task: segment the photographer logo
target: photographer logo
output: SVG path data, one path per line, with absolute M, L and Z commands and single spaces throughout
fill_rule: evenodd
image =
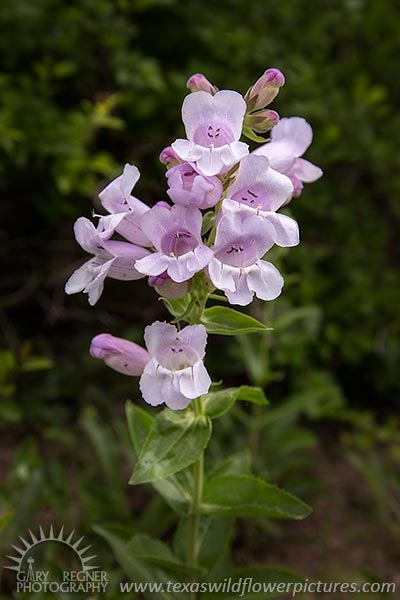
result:
M 55 592 L 70 593 L 86 593 L 105 592 L 107 587 L 107 573 L 91 563 L 97 556 L 87 554 L 92 546 L 85 546 L 83 536 L 75 541 L 75 530 L 68 535 L 64 535 L 64 527 L 55 535 L 52 525 L 47 535 L 40 526 L 38 536 L 29 531 L 30 538 L 26 539 L 20 536 L 21 545 L 12 545 L 15 554 L 6 556 L 14 563 L 9 565 L 4 568 L 16 572 L 17 586 L 16 592 L 40 593 Z M 43 560 L 38 561 L 33 557 L 39 546 L 52 543 L 63 546 L 64 555 L 68 551 L 73 557 L 79 568 L 75 570 L 56 570 L 56 575 L 49 569 L 37 568 L 37 563 L 42 564 Z

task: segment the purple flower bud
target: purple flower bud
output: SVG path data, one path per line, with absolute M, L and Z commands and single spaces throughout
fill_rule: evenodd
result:
M 186 86 L 191 92 L 204 91 L 214 95 L 218 92 L 218 88 L 211 84 L 209 80 L 205 76 L 201 74 L 194 74 L 187 80 Z
M 165 148 L 164 148 L 159 157 L 160 162 L 170 168 L 173 166 L 180 164 L 182 162 L 181 160 L 172 148 L 173 147 L 169 146 Z
M 170 299 L 178 299 L 184 296 L 188 291 L 189 287 L 187 281 L 179 283 L 173 281 L 168 275 L 167 271 L 165 271 L 159 275 L 155 276 L 149 276 L 148 281 L 149 285 L 155 288 L 158 294 L 163 297 Z
M 272 68 L 265 71 L 265 72 L 247 92 L 245 96 L 245 100 L 247 104 L 247 110 L 250 112 L 261 109 L 270 104 L 279 92 L 279 88 L 283 86 L 285 82 L 284 74 L 277 69 Z
M 127 340 L 104 333 L 98 335 L 91 340 L 90 353 L 93 358 L 104 360 L 107 365 L 117 371 L 126 375 L 133 376 L 140 376 L 143 372 L 146 365 L 151 358 L 148 352 L 141 346 Z
M 278 87 L 282 87 L 285 83 L 285 78 L 283 74 L 280 70 L 273 68 L 269 68 L 271 69 L 266 70 L 263 76 L 257 81 L 255 85 L 260 82 L 265 85 L 266 84 L 276 85 Z

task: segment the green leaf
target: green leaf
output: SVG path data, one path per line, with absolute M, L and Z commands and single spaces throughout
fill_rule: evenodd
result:
M 98 463 L 101 467 L 109 483 L 109 496 L 111 504 L 121 516 L 129 514 L 129 509 L 124 488 L 118 446 L 116 437 L 112 429 L 108 424 L 100 422 L 94 409 L 89 407 L 81 418 L 80 421 L 81 426 L 90 440 L 98 459 Z
M 261 388 L 248 386 L 242 386 L 238 388 L 229 388 L 215 392 L 211 392 L 203 397 L 204 413 L 211 418 L 216 418 L 221 416 L 229 410 L 236 400 L 248 401 L 257 404 L 267 405 L 268 402 Z
M 206 569 L 208 577 L 214 568 L 224 556 L 229 546 L 229 542 L 233 532 L 233 524 L 234 520 L 230 518 L 216 518 L 206 515 L 201 515 L 199 524 L 198 543 L 198 560 L 201 567 Z M 189 520 L 187 516 L 183 516 L 179 521 L 174 538 L 174 552 L 184 561 L 188 554 L 189 528 Z
M 227 307 L 215 306 L 204 310 L 200 321 L 206 326 L 207 332 L 211 334 L 228 335 L 233 335 L 257 332 L 272 330 L 250 316 Z
M 153 486 L 160 495 L 175 512 L 180 513 L 185 513 L 191 500 L 191 495 L 187 488 L 186 482 L 183 477 L 172 476 L 167 478 L 151 482 Z M 154 421 L 153 417 L 143 409 L 136 406 L 131 402 L 127 400 L 126 407 L 126 413 L 130 435 L 136 456 L 139 456 L 147 435 L 149 432 Z
M 140 453 L 138 462 L 129 483 L 136 484 L 159 480 L 180 471 L 195 462 L 208 443 L 211 432 L 211 420 L 206 416 L 196 416 L 190 411 L 174 411 L 166 409 L 157 415 L 147 436 L 143 447 Z
M 245 448 L 244 449 L 229 456 L 224 460 L 214 465 L 207 474 L 207 478 L 210 479 L 222 475 L 229 475 L 233 474 L 246 475 L 251 475 L 251 463 L 252 459 L 249 449 Z
M 139 456 L 141 449 L 142 448 L 146 437 L 153 423 L 154 419 L 151 415 L 141 408 L 134 405 L 131 401 L 126 401 L 126 416 L 131 440 L 136 455 Z
M 260 387 L 248 386 L 245 385 L 240 387 L 238 393 L 237 400 L 250 402 L 254 404 L 263 405 L 269 405 L 268 401 L 263 391 Z
M 236 400 L 238 395 L 238 388 L 228 388 L 226 389 L 209 393 L 203 396 L 203 408 L 206 415 L 211 418 L 216 418 L 221 416 L 229 410 Z
M 247 475 L 221 475 L 210 480 L 206 487 L 201 508 L 201 513 L 225 516 L 258 516 L 275 518 L 298 519 L 305 518 L 313 509 L 299 499 L 275 486 L 255 477 Z
M 213 211 L 209 211 L 204 214 L 203 219 L 201 234 L 203 236 L 207 234 L 215 224 L 215 212 Z
M 166 569 L 182 573 L 193 573 L 198 572 L 198 569 L 194 569 L 183 563 L 175 556 L 166 544 L 158 540 L 153 539 L 149 536 L 145 534 L 138 534 L 131 539 L 127 545 L 127 551 L 138 559 L 160 566 Z
M 174 511 L 180 514 L 186 514 L 190 503 L 192 500 L 192 491 L 193 483 L 189 472 L 183 471 L 169 477 L 151 482 L 152 485 Z
M 190 293 L 189 293 L 181 298 L 173 300 L 169 299 L 163 297 L 162 300 L 166 307 L 173 317 L 178 318 L 182 315 L 186 314 L 187 311 L 194 299 Z
M 163 568 L 156 564 L 149 562 L 138 555 L 135 543 L 131 549 L 130 544 L 126 534 L 117 527 L 95 526 L 94 527 L 95 532 L 106 540 L 112 549 L 116 559 L 128 577 L 135 582 L 165 582 L 173 580 L 170 573 L 166 574 Z M 172 599 L 172 595 L 165 592 L 151 594 L 149 593 L 145 596 L 156 598 Z M 163 552 L 158 548 L 158 554 Z
M 200 595 L 201 600 L 213 600 L 217 595 L 228 600 L 240 597 L 246 600 L 261 600 L 275 598 L 283 595 L 293 595 L 293 590 L 296 589 L 300 592 L 301 588 L 294 588 L 295 584 L 302 584 L 306 580 L 302 576 L 294 572 L 284 568 L 260 565 L 251 567 L 235 569 L 225 575 L 224 579 L 214 583 L 215 591 L 209 591 Z M 229 583 L 229 589 L 226 584 L 227 580 Z

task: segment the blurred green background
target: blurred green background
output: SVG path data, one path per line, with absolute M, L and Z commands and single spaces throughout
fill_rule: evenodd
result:
M 264 385 L 271 402 L 261 429 L 255 431 L 247 442 L 265 475 L 314 503 L 316 511 L 307 524 L 264 529 L 259 557 L 302 570 L 308 576 L 340 574 L 387 579 L 399 558 L 400 502 L 400 445 L 398 426 L 400 297 L 398 227 L 400 215 L 400 117 L 399 6 L 397 0 L 315 0 L 220 0 L 217 4 L 209 0 L 1 0 L 0 11 L 0 191 L 2 199 L 0 320 L 2 343 L 0 362 L 1 501 L 0 519 L 11 519 L 4 533 L 4 547 L 34 522 L 74 523 L 88 536 L 94 522 L 137 520 L 144 531 L 150 526 L 168 535 L 168 516 L 160 505 L 152 509 L 159 519 L 141 513 L 150 496 L 138 497 L 127 487 L 130 459 L 122 405 L 127 396 L 140 403 L 136 380 L 125 379 L 87 356 L 91 336 L 105 330 L 141 342 L 144 324 L 168 315 L 144 282 L 125 284 L 109 281 L 98 305 L 92 310 L 83 296 L 64 297 L 63 283 L 84 257 L 72 238 L 72 222 L 98 208 L 97 192 L 129 162 L 138 165 L 143 175 L 134 193 L 149 204 L 165 198 L 164 167 L 157 162 L 160 151 L 183 132 L 179 113 L 188 75 L 202 71 L 216 86 L 245 92 L 268 66 L 282 69 L 287 80 L 273 106 L 283 116 L 302 115 L 314 126 L 314 142 L 306 157 L 323 168 L 325 175 L 290 204 L 290 212 L 300 223 L 302 242 L 298 249 L 276 251 L 276 260 L 287 277 L 283 296 L 269 306 L 252 308 L 276 328 L 268 339 L 212 340 L 207 361 L 215 379 L 231 383 L 253 382 Z M 223 454 L 223 443 L 239 449 L 246 440 L 242 414 L 222 423 L 215 455 Z M 236 560 L 241 563 L 250 547 L 256 552 L 257 526 L 244 525 L 237 533 Z M 104 545 L 105 560 L 115 563 Z M 378 532 L 379 542 L 365 541 Z

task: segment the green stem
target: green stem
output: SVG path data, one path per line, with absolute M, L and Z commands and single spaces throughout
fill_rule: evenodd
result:
M 194 465 L 194 477 L 193 498 L 189 508 L 188 521 L 188 530 L 189 534 L 188 547 L 188 565 L 196 569 L 198 566 L 198 558 L 199 546 L 198 539 L 200 519 L 200 509 L 203 493 L 204 469 L 204 453 L 203 451 Z M 202 398 L 197 398 L 193 403 L 194 411 L 197 416 L 201 416 L 203 412 Z M 195 598 L 197 593 L 192 593 L 190 598 Z

